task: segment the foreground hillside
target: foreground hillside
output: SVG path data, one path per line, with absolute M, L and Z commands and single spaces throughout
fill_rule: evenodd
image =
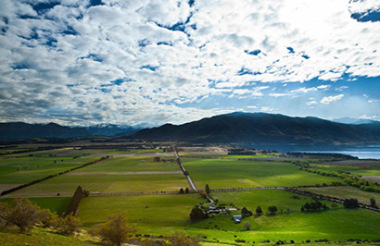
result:
M 192 122 L 181 125 L 175 125 L 167 124 L 157 128 L 148 129 L 142 130 L 127 138 L 132 140 L 153 141 L 168 141 L 183 142 L 206 143 L 235 143 L 258 144 L 272 144 L 276 145 L 283 144 L 333 145 L 352 145 L 359 144 L 363 145 L 380 143 L 380 123 L 356 125 L 343 124 L 312 117 L 303 118 L 261 113 L 233 113 L 231 114 L 221 115 Z

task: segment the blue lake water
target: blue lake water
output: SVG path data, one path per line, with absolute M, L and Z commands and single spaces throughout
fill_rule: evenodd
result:
M 345 147 L 344 148 L 334 147 L 316 147 L 294 146 L 248 146 L 250 147 L 260 149 L 267 149 L 276 150 L 283 153 L 290 152 L 313 153 L 325 153 L 344 154 L 354 156 L 360 159 L 380 159 L 380 145 L 373 145 L 369 146 Z

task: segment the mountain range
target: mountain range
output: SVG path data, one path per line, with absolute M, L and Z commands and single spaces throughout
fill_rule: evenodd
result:
M 128 126 L 120 126 L 109 124 L 102 124 L 89 127 L 72 127 L 62 126 L 55 123 L 43 124 L 31 124 L 20 122 L 11 122 L 7 123 L 0 123 L 0 140 L 14 140 L 19 139 L 42 138 L 62 138 L 83 137 L 96 135 L 107 136 L 114 136 L 118 134 L 126 135 L 134 133 L 139 130 Z
M 108 124 L 104 124 L 88 127 L 74 127 L 62 126 L 54 123 L 44 124 L 29 124 L 20 122 L 6 123 L 0 123 L 0 140 L 14 140 L 36 138 L 64 138 L 83 137 L 97 135 L 113 137 L 110 141 L 114 140 L 133 141 L 161 141 L 196 143 L 208 143 L 266 145 L 306 145 L 310 146 L 321 145 L 361 145 L 380 144 L 380 122 L 372 122 L 364 124 L 347 124 L 330 121 L 314 117 L 291 117 L 279 114 L 249 113 L 235 112 L 235 113 L 220 115 L 195 121 L 180 125 L 167 124 L 153 128 L 140 130 L 129 126 L 120 126 Z
M 129 140 L 138 141 L 169 141 L 199 143 L 222 143 L 253 144 L 270 144 L 277 145 L 281 144 L 328 145 L 357 145 L 380 144 L 380 123 L 376 122 L 367 124 L 346 124 L 329 121 L 314 117 L 290 117 L 278 114 L 254 113 L 245 113 L 237 112 L 229 114 L 220 115 L 180 125 L 166 124 L 160 127 L 141 130 L 125 138 Z

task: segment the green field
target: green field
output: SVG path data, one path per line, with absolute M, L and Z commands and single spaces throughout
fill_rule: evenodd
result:
M 196 185 L 201 189 L 205 188 L 205 184 L 209 184 L 212 189 L 217 188 L 226 188 L 239 187 L 243 188 L 269 186 L 298 186 L 302 185 L 329 184 L 335 181 L 340 181 L 337 178 L 325 177 L 315 174 L 309 173 L 299 170 L 296 166 L 286 162 L 282 162 L 266 161 L 262 160 L 258 161 L 246 161 L 219 159 L 183 159 L 183 163 L 186 169 L 190 174 Z
M 32 157 L 10 158 L 0 158 L 0 184 L 22 184 L 54 174 L 55 174 L 100 158 L 93 157 L 83 157 L 79 158 L 67 157 L 36 157 Z
M 33 203 L 44 209 L 48 209 L 52 212 L 54 212 L 60 215 L 64 214 L 66 212 L 69 205 L 72 199 L 71 197 L 32 197 L 34 198 L 29 198 Z M 11 198 L 7 198 L 0 200 L 0 202 L 11 202 L 15 199 Z
M 277 240 L 295 241 L 297 245 L 304 245 L 302 241 L 325 239 L 333 241 L 332 245 L 351 245 L 345 240 L 352 239 L 380 239 L 380 213 L 362 209 L 343 209 L 341 205 L 332 208 L 332 203 L 321 201 L 332 209 L 317 212 L 300 212 L 301 206 L 313 199 L 309 197 L 299 195 L 297 200 L 293 193 L 274 189 L 228 192 L 212 192 L 212 197 L 222 203 L 232 203 L 239 208 L 245 207 L 253 211 L 259 206 L 263 209 L 264 215 L 244 218 L 241 224 L 235 224 L 231 217 L 221 214 L 200 222 L 191 222 L 189 215 L 194 205 L 208 202 L 198 194 L 164 194 L 164 192 L 173 191 L 188 187 L 188 182 L 172 156 L 161 156 L 159 161 L 153 161 L 155 153 L 162 151 L 155 149 L 146 149 L 127 151 L 112 149 L 94 149 L 58 148 L 53 150 L 28 153 L 3 156 L 0 160 L 0 190 L 13 185 L 25 183 L 81 165 L 106 155 L 115 155 L 110 158 L 86 167 L 55 177 L 8 194 L 2 201 L 11 201 L 10 197 L 27 197 L 40 206 L 61 214 L 65 212 L 77 187 L 80 186 L 91 194 L 106 193 L 112 196 L 91 196 L 82 199 L 78 215 L 85 229 L 106 221 L 108 216 L 121 212 L 125 214 L 129 223 L 142 234 L 161 235 L 169 235 L 179 230 L 191 235 L 200 236 L 206 245 L 274 245 Z M 314 155 L 311 159 L 262 155 L 251 156 L 241 155 L 186 155 L 181 157 L 182 162 L 198 189 L 203 189 L 207 183 L 211 189 L 230 188 L 276 187 L 330 184 L 343 181 L 338 178 L 324 176 L 304 171 L 290 162 L 295 161 L 311 164 L 312 168 L 334 171 L 350 171 L 352 175 L 379 176 L 380 169 L 376 167 L 318 164 L 319 160 Z M 344 198 L 357 198 L 360 202 L 369 203 L 369 198 L 373 197 L 380 204 L 380 195 L 349 187 L 318 187 L 305 189 L 317 193 Z M 23 241 L 8 245 L 36 244 L 37 237 L 24 238 L 20 237 Z M 91 245 L 91 242 L 78 242 L 62 240 L 62 244 L 57 243 L 54 245 Z M 269 206 L 275 205 L 279 210 L 276 215 L 266 214 Z M 52 237 L 47 231 L 37 230 L 36 236 Z M 243 222 L 248 222 L 252 225 L 250 231 L 243 230 Z M 132 195 L 114 196 L 123 193 L 146 193 L 143 195 Z M 12 235 L 0 234 L 7 240 L 12 240 Z M 156 191 L 161 195 L 147 195 Z M 261 243 L 269 239 L 271 243 Z M 239 214 L 240 210 L 232 213 Z
M 300 200 L 291 198 L 292 193 L 276 190 L 253 191 L 220 193 L 213 194 L 213 198 L 218 198 L 220 202 L 233 203 L 240 208 L 244 206 L 252 210 L 260 205 L 265 213 L 268 206 L 276 205 L 280 212 L 276 215 L 263 215 L 258 217 L 253 216 L 242 220 L 251 222 L 252 227 L 250 231 L 245 231 L 241 224 L 235 224 L 231 217 L 222 214 L 200 222 L 190 223 L 189 214 L 194 205 L 206 201 L 196 194 L 179 195 L 141 196 L 111 197 L 101 197 L 85 198 L 81 204 L 79 216 L 87 227 L 105 221 L 108 216 L 119 212 L 126 213 L 129 222 L 138 227 L 140 232 L 157 235 L 167 234 L 177 230 L 183 230 L 191 234 L 200 235 L 209 239 L 216 238 L 223 242 L 232 243 L 237 239 L 243 239 L 250 242 L 254 241 L 275 240 L 294 240 L 298 242 L 309 240 L 327 239 L 332 240 L 346 240 L 351 238 L 370 239 L 379 239 L 377 232 L 380 230 L 380 214 L 362 209 L 350 210 L 340 208 L 317 212 L 300 212 L 301 206 L 306 202 L 311 202 L 311 198 L 300 196 Z M 331 207 L 331 203 L 325 203 Z
M 346 186 L 342 187 L 321 187 L 305 188 L 301 190 L 304 190 L 309 191 L 318 194 L 326 195 L 343 199 L 349 199 L 354 198 L 358 199 L 359 202 L 365 204 L 370 204 L 370 198 L 374 198 L 379 204 L 380 202 L 380 193 L 371 192 L 367 192 L 354 187 Z
M 79 218 L 83 221 L 85 226 L 89 226 L 106 221 L 108 216 L 121 212 L 126 214 L 128 221 L 138 227 L 141 232 L 154 233 L 152 234 L 172 232 L 173 229 L 183 229 L 184 227 L 189 225 L 189 213 L 194 205 L 204 201 L 198 194 L 186 194 L 182 195 L 153 195 L 131 196 L 109 197 L 91 197 L 83 199 L 83 200 L 80 206 Z
M 113 192 L 145 192 L 168 191 L 176 191 L 182 188 L 186 188 L 188 185 L 187 181 L 182 174 L 168 174 L 146 175 L 105 175 L 101 174 L 95 175 L 69 175 L 65 174 L 39 183 L 17 191 L 11 194 L 14 196 L 53 196 L 59 193 L 62 195 L 72 195 L 78 186 L 91 192 L 102 192 L 106 193 Z
M 165 161 L 155 162 L 153 161 L 153 157 L 114 157 L 101 162 L 94 165 L 88 166 L 82 169 L 76 170 L 75 172 L 118 172 L 141 171 L 180 171 L 178 164 L 174 160 L 174 156 L 172 157 L 162 157 L 161 159 L 169 161 L 163 162 Z
M 94 246 L 100 244 L 94 240 L 90 241 L 85 237 L 77 238 L 79 237 L 70 237 L 58 234 L 45 229 L 38 228 L 33 230 L 31 235 L 15 233 L 3 232 L 0 231 L 0 236 L 1 240 L 0 245 L 5 246 L 30 246 L 34 245 L 43 246 L 69 246 L 73 245 L 78 246 Z

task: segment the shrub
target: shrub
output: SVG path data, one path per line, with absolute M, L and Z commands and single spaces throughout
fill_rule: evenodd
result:
M 188 236 L 180 232 L 175 232 L 169 239 L 168 237 L 168 241 L 169 241 L 171 246 L 185 246 L 183 245 L 190 246 L 200 246 L 199 239 L 196 237 Z
M 81 224 L 79 219 L 74 216 L 70 214 L 63 218 L 59 218 L 57 222 L 55 224 L 55 228 L 61 233 L 67 235 L 73 235 L 78 229 Z
M 276 206 L 269 206 L 268 209 L 269 214 L 275 214 L 278 210 Z
M 246 229 L 244 230 L 249 231 L 251 227 L 251 223 L 247 221 L 246 220 L 243 224 L 243 229 Z
M 256 213 L 257 215 L 261 215 L 263 212 L 260 206 L 259 205 L 256 209 Z
M 208 217 L 207 213 L 199 206 L 195 206 L 192 210 L 190 214 L 190 219 L 193 221 L 197 221 L 205 219 L 209 218 Z
M 39 221 L 40 217 L 39 212 L 40 208 L 32 203 L 29 199 L 15 199 L 11 208 L 6 204 L 2 204 L 0 207 L 0 220 L 7 226 L 11 225 L 18 227 L 20 232 L 23 233 L 29 232 L 32 227 Z
M 112 245 L 120 246 L 124 243 L 129 240 L 135 231 L 135 230 L 128 225 L 124 215 L 122 214 L 116 214 L 116 215 L 109 217 L 107 222 L 92 229 L 91 233 L 96 235 L 100 237 L 103 242 L 108 243 Z
M 344 208 L 351 209 L 357 208 L 359 207 L 359 203 L 357 199 L 345 199 L 343 203 Z

